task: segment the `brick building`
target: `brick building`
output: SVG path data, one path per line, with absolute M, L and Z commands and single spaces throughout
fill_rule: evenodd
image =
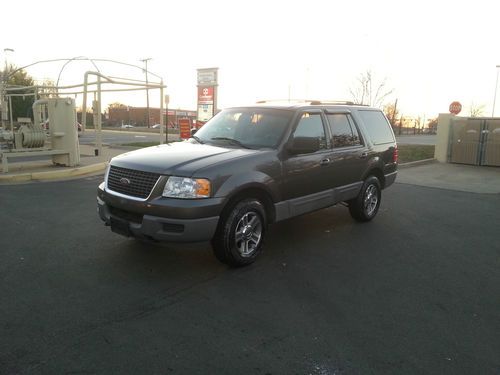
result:
M 108 108 L 108 125 L 117 125 L 128 124 L 136 126 L 147 126 L 147 107 L 136 107 L 125 106 L 121 107 L 112 107 Z M 168 109 L 168 117 L 169 127 L 177 127 L 179 118 L 188 118 L 193 121 L 196 120 L 196 111 L 179 109 Z M 150 120 L 149 122 L 150 126 L 160 123 L 160 109 L 150 107 Z M 163 113 L 165 124 L 166 112 L 165 108 Z

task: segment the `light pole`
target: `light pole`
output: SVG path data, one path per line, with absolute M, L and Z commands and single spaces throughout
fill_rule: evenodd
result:
M 7 113 L 7 101 L 4 101 L 5 97 L 4 96 L 4 89 L 8 83 L 8 65 L 7 52 L 14 52 L 14 49 L 10 48 L 4 48 L 3 51 L 4 52 L 5 66 L 0 83 L 0 100 L 1 124 L 2 128 L 5 128 L 5 119 L 6 121 L 8 116 Z M 11 127 L 12 129 L 12 122 Z
M 170 99 L 169 95 L 165 95 L 164 100 L 166 107 L 166 122 L 165 126 L 166 136 L 165 140 L 168 145 L 168 113 L 169 99 Z
M 5 75 L 7 72 L 8 67 L 7 56 L 7 52 L 12 52 L 13 54 L 14 50 L 15 49 L 8 48 L 4 48 L 5 62 Z
M 146 90 L 147 110 L 147 119 L 146 124 L 147 122 L 147 127 L 150 128 L 150 116 L 149 97 L 148 78 L 148 61 L 152 60 L 152 58 L 146 58 L 141 60 L 139 60 L 145 63 L 145 67 L 146 83 Z
M 494 93 L 493 106 L 492 113 L 492 117 L 494 117 L 495 108 L 496 102 L 497 91 L 499 76 L 499 71 L 500 65 L 496 65 L 497 72 L 496 79 L 495 89 Z

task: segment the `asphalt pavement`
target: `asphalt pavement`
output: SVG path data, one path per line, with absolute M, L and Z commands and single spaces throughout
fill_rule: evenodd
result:
M 345 207 L 339 206 L 271 225 L 263 254 L 253 266 L 232 270 L 216 261 L 208 244 L 174 245 L 148 245 L 116 235 L 102 225 L 96 214 L 95 190 L 101 175 L 72 181 L 0 186 L 0 278 L 0 374 L 407 374 L 500 374 L 500 249 L 498 242 L 500 195 L 462 192 L 397 183 L 385 191 L 377 219 L 367 224 L 354 223 Z

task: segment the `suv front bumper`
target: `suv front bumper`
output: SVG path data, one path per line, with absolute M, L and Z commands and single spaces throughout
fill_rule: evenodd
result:
M 158 198 L 157 200 L 141 202 L 130 200 L 115 196 L 105 191 L 103 183 L 98 188 L 97 200 L 98 212 L 101 219 L 115 232 L 123 235 L 169 242 L 194 242 L 211 240 L 214 235 L 219 221 L 219 216 L 196 216 L 204 213 L 212 213 L 222 207 L 222 199 L 189 200 L 187 207 L 182 207 L 180 200 L 175 200 L 176 206 L 170 207 L 165 204 L 166 198 Z M 164 210 L 166 216 L 155 216 L 145 212 L 157 213 Z

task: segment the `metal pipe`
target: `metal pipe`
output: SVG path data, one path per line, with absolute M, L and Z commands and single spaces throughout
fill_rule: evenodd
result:
M 6 108 L 4 104 L 4 91 L 3 74 L 0 81 L 0 103 L 1 121 L 1 125 L 2 129 L 5 129 L 4 112 L 5 108 Z
M 87 91 L 88 77 L 87 73 L 85 73 L 84 77 L 84 81 L 83 88 L 84 86 L 83 93 L 82 113 L 82 132 L 85 132 L 86 128 L 86 123 L 87 103 Z
M 150 128 L 150 113 L 149 98 L 148 79 L 148 61 L 152 60 L 150 59 L 152 58 L 146 58 L 142 60 L 139 60 L 145 63 L 145 68 L 146 86 L 146 93 L 147 113 L 146 117 L 147 115 L 146 123 L 148 128 Z
M 110 78 L 106 76 L 99 72 L 87 71 L 84 75 L 82 113 L 83 131 L 85 130 L 86 124 L 87 95 L 88 93 L 88 79 L 89 75 L 93 75 L 98 77 L 97 88 L 98 95 L 99 109 L 99 113 L 100 115 L 101 88 L 101 78 L 106 79 L 109 83 L 120 84 L 144 87 L 144 84 L 130 83 L 132 82 L 125 83 L 121 83 Z M 102 149 L 102 136 L 100 127 L 101 123 L 101 116 L 99 116 L 99 131 L 100 132 L 96 133 L 96 141 Z M 161 84 L 149 84 L 145 86 L 153 88 L 159 88 L 161 89 L 167 87 L 163 85 L 163 81 L 161 81 Z M 99 140 L 97 142 L 97 134 L 99 135 Z M 103 150 L 99 149 L 99 153 Z M 111 91 L 117 91 L 116 89 Z
M 45 63 L 63 61 L 72 60 L 77 61 L 86 60 L 90 60 L 96 68 L 99 72 L 99 70 L 93 61 L 109 62 L 132 67 L 143 70 L 143 68 L 136 65 L 131 64 L 109 59 L 100 59 L 78 58 L 64 58 L 62 59 L 57 59 L 43 60 L 32 63 L 19 68 L 9 73 L 8 78 L 12 75 L 19 71 L 24 69 L 41 63 Z M 152 72 L 148 72 L 152 75 L 162 80 L 162 77 Z
M 135 91 L 141 91 L 146 90 L 143 88 L 132 88 L 128 89 L 101 89 L 101 92 L 116 92 Z M 65 95 L 78 95 L 83 94 L 83 91 L 72 91 L 68 92 L 60 93 L 59 97 L 60 96 Z M 97 93 L 97 90 L 89 90 L 86 92 L 91 93 Z M 51 95 L 51 93 L 47 93 L 45 94 L 43 93 L 39 95 Z M 16 94 L 12 96 L 24 96 L 21 94 Z
M 493 106 L 492 113 L 492 117 L 494 117 L 495 108 L 496 102 L 497 91 L 499 76 L 499 71 L 500 65 L 496 65 L 497 71 L 496 82 L 494 94 Z
M 117 81 L 109 77 L 103 76 L 104 79 L 108 79 L 108 83 L 133 86 L 141 87 L 135 90 L 146 90 L 146 84 L 144 83 L 139 83 L 123 81 Z M 5 88 L 4 91 L 13 91 L 33 89 L 37 88 L 40 89 L 51 89 L 56 86 L 36 85 L 37 86 L 20 86 Z M 161 83 L 150 83 L 150 81 L 147 85 L 149 89 L 155 89 L 159 88 L 163 85 L 164 89 L 166 87 Z M 71 85 L 58 87 L 58 89 L 63 90 L 81 87 L 85 84 L 78 84 L 76 85 Z M 97 81 L 95 82 L 87 83 L 87 85 L 97 85 Z M 106 90 L 109 91 L 117 91 L 121 89 L 117 89 L 115 90 Z M 82 91 L 77 93 L 84 93 Z M 64 92 L 60 95 L 66 94 Z M 135 81 L 138 82 L 144 82 L 142 81 Z
M 9 111 L 10 125 L 11 129 L 12 139 L 14 139 L 14 125 L 13 120 L 12 105 L 12 101 L 10 97 L 9 98 Z
M 101 156 L 102 154 L 102 126 L 101 105 L 101 78 L 99 74 L 98 78 L 98 82 L 97 89 L 98 87 L 97 98 L 97 104 L 96 108 L 97 112 L 97 124 L 95 124 L 96 136 L 96 141 L 97 155 Z
M 10 97 L 19 97 L 32 96 L 36 96 L 36 94 L 34 93 L 27 93 L 25 94 L 9 94 L 5 96 Z
M 46 99 L 39 99 L 34 102 L 32 106 L 34 119 L 34 123 L 37 124 L 41 122 L 42 121 L 41 116 L 37 116 L 37 114 L 40 115 L 42 111 L 38 111 L 37 108 L 38 107 L 42 105 L 46 105 L 48 104 L 48 100 Z
M 160 133 L 160 144 L 163 144 L 163 130 L 164 122 L 163 111 L 164 105 L 163 94 L 164 90 L 162 86 L 160 89 Z M 167 136 L 168 138 L 168 128 L 165 129 Z M 161 82 L 162 84 L 164 83 L 162 82 Z

